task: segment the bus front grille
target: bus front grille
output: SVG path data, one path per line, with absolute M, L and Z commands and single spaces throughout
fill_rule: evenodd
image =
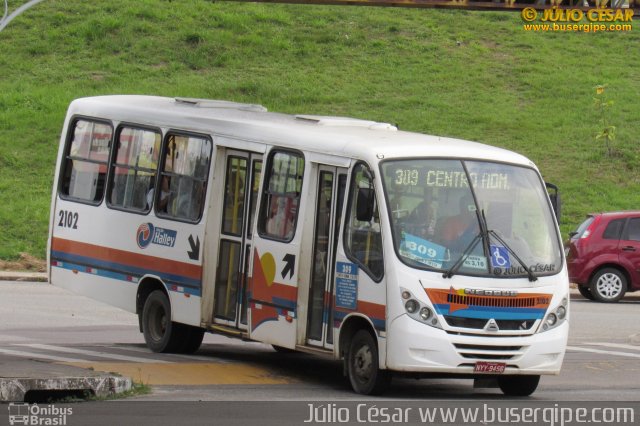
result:
M 468 318 L 445 315 L 444 317 L 448 325 L 455 327 L 473 329 L 483 329 L 486 327 L 488 320 L 486 319 Z M 499 330 L 512 331 L 516 330 L 525 331 L 531 329 L 535 323 L 537 319 L 511 320 L 502 320 L 495 320 L 499 329 Z
M 449 293 L 447 296 L 447 302 L 451 304 L 475 306 L 513 308 L 528 308 L 536 306 L 538 303 L 542 303 L 546 301 L 535 297 L 527 297 L 513 298 L 497 297 L 479 296 L 455 294 Z
M 524 346 L 504 346 L 484 345 L 462 344 L 454 344 L 459 355 L 465 358 L 472 359 L 501 361 L 513 359 L 523 354 Z

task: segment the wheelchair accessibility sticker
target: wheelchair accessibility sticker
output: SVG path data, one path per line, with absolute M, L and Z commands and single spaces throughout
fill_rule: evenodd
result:
M 490 245 L 491 257 L 491 263 L 493 267 L 502 268 L 510 268 L 511 264 L 509 255 L 508 251 L 505 247 L 496 245 Z

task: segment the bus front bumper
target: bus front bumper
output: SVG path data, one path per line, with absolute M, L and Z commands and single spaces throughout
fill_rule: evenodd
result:
M 568 335 L 568 320 L 546 332 L 523 336 L 471 335 L 450 334 L 441 329 L 431 327 L 416 321 L 406 315 L 402 315 L 391 322 L 386 338 L 386 368 L 395 371 L 422 373 L 446 373 L 468 375 L 484 374 L 475 372 L 476 363 L 504 363 L 506 366 L 503 374 L 514 375 L 551 375 L 559 373 L 564 356 Z

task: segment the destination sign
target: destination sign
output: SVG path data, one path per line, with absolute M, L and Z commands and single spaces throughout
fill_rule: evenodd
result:
M 469 188 L 469 181 L 464 171 L 460 170 L 428 169 L 407 168 L 395 170 L 395 179 L 394 184 L 402 186 L 420 186 L 425 185 L 429 187 L 458 188 Z M 484 172 L 482 173 L 470 173 L 469 176 L 474 188 L 501 190 L 509 190 L 509 175 L 506 173 L 500 173 Z

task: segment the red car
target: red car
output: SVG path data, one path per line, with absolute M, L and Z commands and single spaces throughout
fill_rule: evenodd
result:
M 577 230 L 569 234 L 570 238 L 566 245 L 567 253 L 567 262 L 570 281 L 578 284 L 578 288 L 581 294 L 588 299 L 603 302 L 616 302 L 622 298 L 625 293 L 640 290 L 640 211 L 627 211 L 623 212 L 612 212 L 588 215 L 586 220 L 579 226 Z

